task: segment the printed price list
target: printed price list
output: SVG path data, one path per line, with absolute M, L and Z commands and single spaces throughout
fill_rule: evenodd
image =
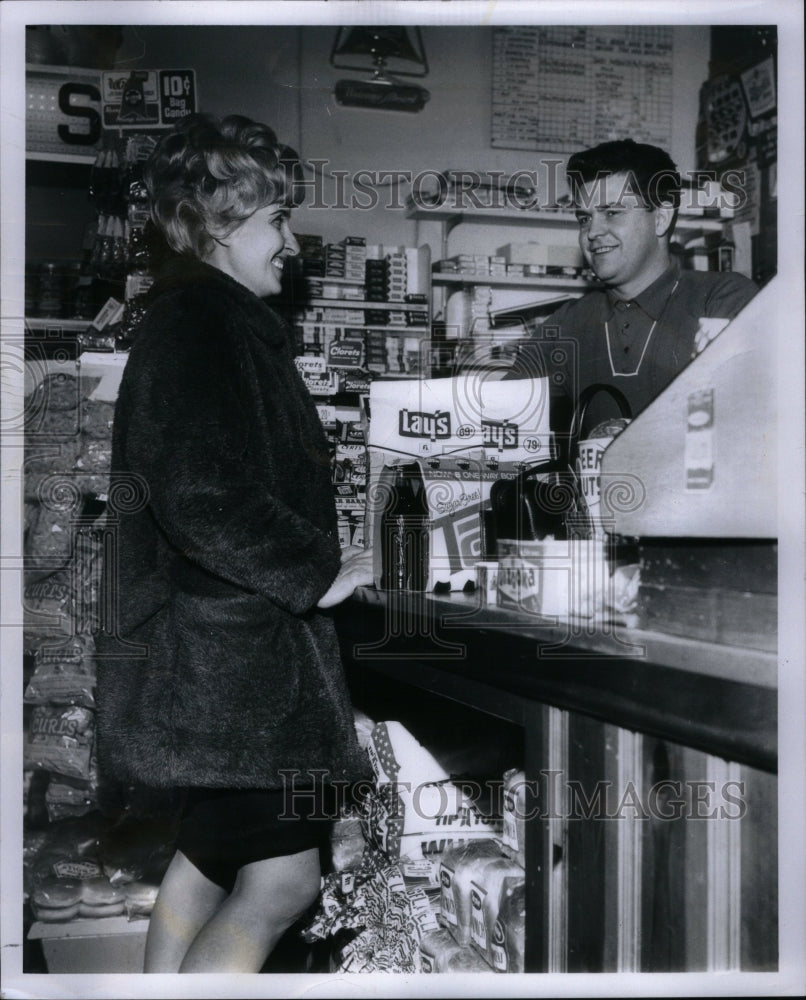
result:
M 492 147 L 568 152 L 615 138 L 631 137 L 639 141 L 665 145 L 672 127 L 673 43 L 671 27 L 617 26 L 560 26 L 552 27 L 501 27 L 494 30 L 492 101 Z

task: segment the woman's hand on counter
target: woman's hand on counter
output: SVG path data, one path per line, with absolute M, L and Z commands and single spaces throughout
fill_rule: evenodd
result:
M 318 607 L 323 609 L 332 607 L 340 603 L 349 597 L 357 587 L 372 585 L 373 581 L 373 568 L 372 549 L 352 546 L 342 550 L 342 561 L 340 570 L 332 585 L 318 603 Z

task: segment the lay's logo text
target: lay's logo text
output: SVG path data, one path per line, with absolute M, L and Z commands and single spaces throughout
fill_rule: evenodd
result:
M 427 438 L 432 441 L 451 437 L 451 420 L 449 412 L 437 411 L 433 413 L 414 411 L 404 409 L 399 412 L 399 434 L 404 437 Z
M 517 448 L 519 443 L 519 430 L 518 425 L 507 421 L 493 421 L 481 420 L 481 427 L 484 447 L 494 447 L 500 450 Z

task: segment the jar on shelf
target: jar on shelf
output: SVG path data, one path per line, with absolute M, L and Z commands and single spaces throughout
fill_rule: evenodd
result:
M 36 315 L 45 318 L 59 318 L 63 316 L 64 302 L 64 273 L 59 262 L 42 262 L 39 267 L 38 272 L 36 306 Z

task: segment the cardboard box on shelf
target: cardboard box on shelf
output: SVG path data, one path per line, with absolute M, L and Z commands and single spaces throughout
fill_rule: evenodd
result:
M 96 919 L 77 919 L 64 923 L 34 922 L 27 935 L 30 940 L 41 940 L 48 973 L 84 974 L 89 973 L 119 973 L 138 974 L 143 972 L 146 939 L 149 923 L 147 918 L 131 920 L 124 916 Z

